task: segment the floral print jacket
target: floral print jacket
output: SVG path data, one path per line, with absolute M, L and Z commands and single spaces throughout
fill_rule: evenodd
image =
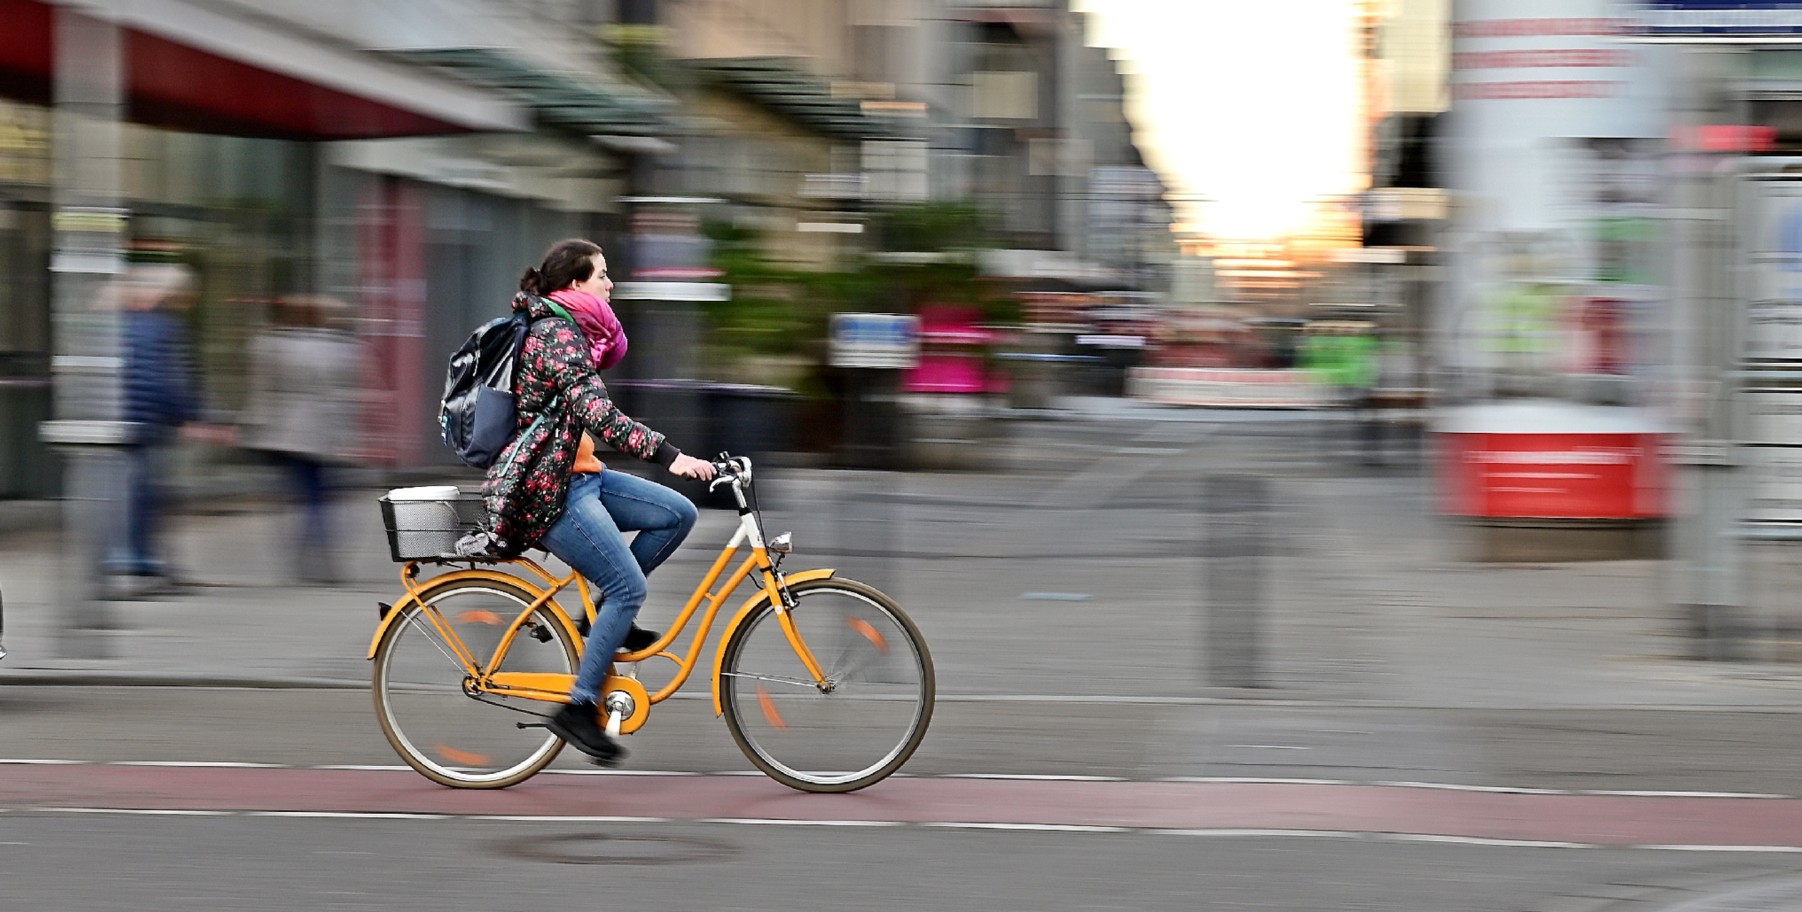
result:
M 620 451 L 668 467 L 680 453 L 661 434 L 633 420 L 614 405 L 592 362 L 589 347 L 579 329 L 546 298 L 521 293 L 513 299 L 513 309 L 526 311 L 535 321 L 520 351 L 515 376 L 518 435 L 489 469 L 483 491 L 491 532 L 503 542 L 502 550 L 513 554 L 535 545 L 562 513 L 581 436 L 584 431 Z

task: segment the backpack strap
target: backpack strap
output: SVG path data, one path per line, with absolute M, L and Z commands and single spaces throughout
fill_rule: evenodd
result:
M 547 296 L 541 296 L 541 299 L 553 313 L 551 317 L 541 317 L 534 320 L 534 324 L 539 320 L 559 317 L 569 322 L 575 330 L 578 336 L 582 338 L 585 347 L 587 343 L 586 335 L 583 331 L 580 324 L 576 319 L 564 306 Z

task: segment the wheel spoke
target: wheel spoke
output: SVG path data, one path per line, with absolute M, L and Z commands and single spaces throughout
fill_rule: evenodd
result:
M 785 676 L 765 674 L 757 674 L 738 672 L 722 672 L 721 677 L 741 678 L 765 681 L 792 685 L 818 691 L 819 685 L 812 681 Z
M 431 644 L 463 674 L 467 674 L 471 671 L 463 660 L 453 655 L 452 651 L 444 642 L 438 631 L 433 629 L 433 625 L 421 624 L 418 619 L 424 611 L 408 611 L 402 618 L 403 623 L 409 625 Z
M 542 727 L 519 728 L 519 713 L 538 714 L 527 698 L 493 695 L 474 698 L 463 689 L 471 666 L 456 655 L 470 655 L 480 664 L 511 672 L 573 674 L 579 647 L 546 608 L 539 608 L 526 622 L 552 631 L 549 642 L 529 636 L 505 637 L 510 622 L 533 602 L 532 594 L 520 586 L 491 581 L 455 580 L 428 586 L 418 601 L 401 609 L 407 613 L 388 629 L 377 649 L 374 683 L 378 718 L 389 741 L 408 764 L 432 780 L 455 787 L 490 788 L 513 784 L 533 775 L 556 757 L 563 743 Z M 494 655 L 506 643 L 504 654 Z
M 849 791 L 879 781 L 901 766 L 917 746 L 930 719 L 933 690 L 931 660 L 910 621 L 886 596 L 862 584 L 837 579 L 803 583 L 791 588 L 797 602 L 787 613 L 799 636 L 832 657 L 826 671 L 830 688 L 788 673 L 800 659 L 773 610 L 766 607 L 739 627 L 727 645 L 721 684 L 723 710 L 735 740 L 760 769 L 789 786 L 810 791 Z M 860 680 L 849 692 L 837 688 L 874 666 L 883 667 L 873 680 Z M 786 686 L 770 691 L 764 682 Z

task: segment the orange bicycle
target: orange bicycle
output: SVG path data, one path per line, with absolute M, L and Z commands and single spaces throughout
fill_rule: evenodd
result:
M 780 565 L 793 548 L 787 532 L 766 542 L 753 490 L 751 460 L 722 454 L 713 486 L 729 485 L 739 510 L 737 529 L 670 627 L 653 645 L 634 653 L 623 652 L 601 688 L 605 729 L 611 734 L 632 734 L 644 725 L 652 707 L 678 691 L 695 668 L 717 612 L 740 583 L 755 574 L 757 588 L 730 618 L 712 661 L 712 706 L 750 762 L 779 782 L 809 792 L 848 792 L 879 782 L 900 768 L 920 745 L 930 721 L 936 695 L 933 664 L 920 631 L 896 603 L 874 587 L 839 577 L 829 568 L 786 573 Z M 559 578 L 531 559 L 458 556 L 454 543 L 483 516 L 479 496 L 449 488 L 394 490 L 380 500 L 385 524 L 406 594 L 396 605 L 380 605 L 380 622 L 370 647 L 375 708 L 383 733 L 406 764 L 434 781 L 457 788 L 501 788 L 527 780 L 554 760 L 564 743 L 543 726 L 554 704 L 565 703 L 595 610 L 588 583 L 575 573 Z M 678 666 L 673 679 L 653 693 L 636 678 L 636 662 L 664 658 Z M 573 588 L 583 608 L 575 620 L 555 599 Z M 698 611 L 699 625 L 684 654 L 671 649 Z M 733 556 L 747 544 L 751 551 L 728 573 Z M 448 570 L 422 581 L 424 565 Z

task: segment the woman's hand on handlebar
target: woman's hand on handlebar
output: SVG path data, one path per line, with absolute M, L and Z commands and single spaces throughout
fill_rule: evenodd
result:
M 694 458 L 685 454 L 679 454 L 669 467 L 669 471 L 674 474 L 702 481 L 712 480 L 716 473 L 715 467 L 712 463 Z

